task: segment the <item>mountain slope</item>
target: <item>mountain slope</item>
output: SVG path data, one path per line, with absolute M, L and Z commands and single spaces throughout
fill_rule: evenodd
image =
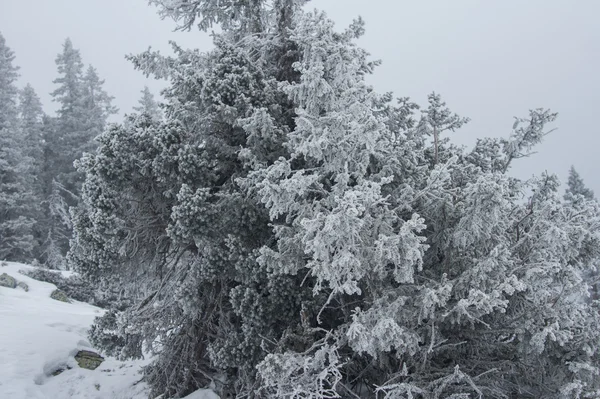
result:
M 4 273 L 28 285 L 28 292 L 19 287 L 15 288 L 0 287 L 0 360 L 0 397 L 15 399 L 69 398 L 88 399 L 147 398 L 146 385 L 141 380 L 140 368 L 148 361 L 137 361 L 121 362 L 108 357 L 97 369 L 92 371 L 79 368 L 73 357 L 79 349 L 91 349 L 86 337 L 89 328 L 95 317 L 103 313 L 102 309 L 80 302 L 65 303 L 50 298 L 51 292 L 56 289 L 55 285 L 34 280 L 19 273 L 19 270 L 31 268 L 31 266 L 8 262 L 6 266 L 0 266 L 0 275 Z M 56 376 L 52 376 L 53 372 L 66 366 L 73 367 Z

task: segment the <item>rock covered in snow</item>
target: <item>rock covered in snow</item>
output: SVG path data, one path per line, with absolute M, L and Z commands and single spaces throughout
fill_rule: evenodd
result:
M 98 354 L 94 352 L 86 350 L 81 350 L 75 355 L 75 359 L 78 363 L 79 367 L 91 370 L 95 370 L 104 360 L 104 358 Z
M 71 302 L 67 295 L 62 291 L 58 289 L 56 289 L 51 293 L 50 297 L 55 300 L 64 302 L 68 303 L 72 303 Z
M 0 286 L 16 289 L 17 283 L 16 279 L 5 273 L 4 273 L 0 275 Z

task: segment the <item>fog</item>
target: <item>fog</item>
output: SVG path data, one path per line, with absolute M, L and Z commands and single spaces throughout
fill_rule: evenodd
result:
M 470 146 L 477 137 L 509 135 L 514 116 L 527 116 L 529 109 L 543 107 L 559 112 L 559 120 L 551 126 L 557 128 L 538 149 L 538 154 L 515 163 L 513 173 L 523 178 L 546 170 L 559 175 L 564 182 L 569 166 L 574 165 L 589 186 L 600 194 L 600 177 L 596 173 L 597 124 L 595 120 L 600 104 L 600 31 L 596 21 L 600 11 L 600 2 L 592 0 L 567 1 L 547 0 L 511 0 L 488 2 L 477 0 L 446 1 L 438 0 L 405 2 L 394 0 L 313 0 L 307 7 L 325 10 L 341 30 L 360 14 L 366 21 L 366 35 L 359 41 L 375 58 L 384 61 L 369 80 L 379 92 L 392 91 L 398 96 L 408 96 L 423 105 L 429 92 L 435 91 L 441 94 L 452 110 L 473 120 L 465 128 L 452 134 L 456 142 Z M 125 54 L 139 53 L 151 46 L 166 53 L 170 51 L 169 40 L 174 40 L 183 47 L 193 47 L 206 51 L 212 47 L 209 34 L 197 32 L 174 32 L 174 21 L 160 19 L 155 9 L 142 0 L 0 0 L 0 31 L 16 54 L 16 64 L 21 66 L 21 84 L 31 83 L 41 97 L 47 112 L 56 109 L 49 95 L 54 88 L 52 81 L 57 75 L 54 61 L 66 37 L 70 37 L 86 63 L 94 65 L 106 81 L 105 88 L 113 96 L 121 114 L 128 113 L 137 102 L 140 91 L 146 84 L 157 94 L 166 83 L 147 79 L 124 58 Z

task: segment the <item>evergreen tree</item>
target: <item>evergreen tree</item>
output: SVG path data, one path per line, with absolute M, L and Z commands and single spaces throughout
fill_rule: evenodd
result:
M 68 37 L 64 42 L 62 51 L 57 57 L 55 61 L 58 69 L 59 77 L 54 80 L 55 84 L 60 85 L 51 94 L 56 102 L 60 103 L 60 108 L 58 111 L 58 116 L 66 126 L 76 126 L 77 117 L 81 106 L 83 70 L 83 65 L 79 50 L 75 49 L 70 39 Z
M 433 163 L 436 164 L 439 162 L 439 148 L 442 144 L 439 135 L 445 131 L 454 131 L 458 129 L 468 122 L 469 118 L 462 118 L 455 114 L 452 114 L 450 110 L 446 107 L 446 103 L 441 100 L 441 95 L 432 92 L 428 97 L 429 107 L 422 111 L 422 116 L 419 124 L 420 134 L 432 135 L 434 140 L 433 157 Z
M 596 201 L 595 198 L 594 192 L 585 185 L 583 180 L 573 166 L 571 166 L 564 196 L 565 201 L 570 202 L 575 207 L 581 207 L 585 208 L 587 201 Z M 600 299 L 600 265 L 596 264 L 595 266 L 595 270 L 590 270 L 583 275 L 591 287 L 591 299 L 596 300 Z
M 141 93 L 143 94 L 139 101 L 139 106 L 132 108 L 137 112 L 141 114 L 145 114 L 149 115 L 152 119 L 159 120 L 163 119 L 162 112 L 160 108 L 153 95 L 147 86 L 145 86 Z
M 94 140 L 103 130 L 109 116 L 118 111 L 110 104 L 113 98 L 106 93 L 103 88 L 104 81 L 99 78 L 95 69 L 90 66 L 85 73 L 79 50 L 74 48 L 70 39 L 66 39 L 62 52 L 58 55 L 56 61 L 59 77 L 53 81 L 59 86 L 52 93 L 54 100 L 60 104 L 57 117 L 47 126 L 45 133 L 45 167 L 44 190 L 46 201 L 48 220 L 48 234 L 45 241 L 43 262 L 54 268 L 65 268 L 64 256 L 68 248 L 71 231 L 69 208 L 77 204 L 84 176 L 76 171 L 74 164 L 84 153 L 93 151 L 97 144 Z
M 575 201 L 580 196 L 585 199 L 590 200 L 594 199 L 594 192 L 590 189 L 585 186 L 583 180 L 573 166 L 571 166 L 567 183 L 567 187 L 564 198 L 570 201 Z
M 83 143 L 79 149 L 80 153 L 78 159 L 83 152 L 92 151 L 98 145 L 95 142 L 96 137 L 102 133 L 110 116 L 117 113 L 118 109 L 111 104 L 114 98 L 107 93 L 103 87 L 105 81 L 100 79 L 95 68 L 89 66 L 82 80 L 82 100 L 83 113 L 86 114 L 84 129 L 84 134 Z
M 141 356 L 143 342 L 158 355 L 146 372 L 155 394 L 178 398 L 209 383 L 223 396 L 322 398 L 345 397 L 436 398 L 594 397 L 600 395 L 598 378 L 600 315 L 597 302 L 581 301 L 589 289 L 582 278 L 600 259 L 600 205 L 583 197 L 577 204 L 560 200 L 557 177 L 546 174 L 523 182 L 506 174 L 515 160 L 530 154 L 557 116 L 546 109 L 531 110 L 527 118 L 516 118 L 510 138 L 480 140 L 471 152 L 438 135 L 458 128 L 467 121 L 451 113 L 438 95 L 432 95 L 419 123 L 414 122 L 415 105 L 403 98 L 394 106 L 390 95 L 378 95 L 364 80 L 377 66 L 355 42 L 365 29 L 360 19 L 340 34 L 323 12 L 303 12 L 301 0 L 215 2 L 211 0 L 178 1 L 156 0 L 163 15 L 173 17 L 186 29 L 197 23 L 202 30 L 220 22 L 223 33 L 215 36 L 215 50 L 205 53 L 176 48 L 174 58 L 149 51 L 131 59 L 141 71 L 171 80 L 165 92 L 165 121 L 138 114 L 103 133 L 97 153 L 88 155 L 77 165 L 86 176 L 81 202 L 74 214 L 75 235 L 69 257 L 74 266 L 107 290 L 131 299 L 96 322 L 92 340 L 124 358 Z
M 25 261 L 30 260 L 34 245 L 34 239 L 32 233 L 33 220 L 31 218 L 31 207 L 33 202 L 31 196 L 30 166 L 32 162 L 24 150 L 25 143 L 18 119 L 18 90 L 16 86 L 16 81 L 18 77 L 18 67 L 12 65 L 15 57 L 13 52 L 7 45 L 4 38 L 0 33 L 0 258 L 18 261 Z
M 35 221 L 33 232 L 35 243 L 33 255 L 34 259 L 39 259 L 41 255 L 40 251 L 47 234 L 46 227 L 44 222 L 46 217 L 43 212 L 44 192 L 43 181 L 45 173 L 43 169 L 44 163 L 44 144 L 43 140 L 44 132 L 44 121 L 46 117 L 42 109 L 42 105 L 40 100 L 32 86 L 28 84 L 20 92 L 19 110 L 20 120 L 20 126 L 22 130 L 24 149 L 24 155 L 31 160 L 30 167 L 27 173 L 29 177 L 31 194 L 34 201 L 31 205 L 30 217 Z
M 43 121 L 45 115 L 43 111 L 41 102 L 37 94 L 31 85 L 27 84 L 20 92 L 19 110 L 22 128 L 27 150 L 27 154 L 37 162 L 41 161 L 43 150 Z
M 60 76 L 53 82 L 59 86 L 52 93 L 53 99 L 61 105 L 58 112 L 55 130 L 47 141 L 52 153 L 55 163 L 53 168 L 57 182 L 66 190 L 74 194 L 70 197 L 76 197 L 80 188 L 82 177 L 74 169 L 73 162 L 80 158 L 82 154 L 95 148 L 94 140 L 102 131 L 108 117 L 117 111 L 111 104 L 112 99 L 102 88 L 104 81 L 100 80 L 95 69 L 90 66 L 84 74 L 80 51 L 74 48 L 70 39 L 66 39 L 62 52 L 57 57 L 56 62 Z M 72 198 L 65 196 L 67 203 L 72 203 Z

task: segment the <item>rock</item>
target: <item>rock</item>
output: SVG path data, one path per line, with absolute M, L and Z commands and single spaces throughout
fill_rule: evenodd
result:
M 69 303 L 71 302 L 67 295 L 62 291 L 58 289 L 52 292 L 50 296 L 53 299 L 64 302 Z
M 16 280 L 12 277 L 5 273 L 4 273 L 0 275 L 0 286 L 11 288 L 16 288 L 17 284 Z
M 75 355 L 75 359 L 78 363 L 79 367 L 91 370 L 95 370 L 104 360 L 104 358 L 98 354 L 90 351 L 85 350 L 81 350 Z
M 24 291 L 28 292 L 29 290 L 29 288 L 27 284 L 21 281 L 17 283 L 17 286 L 24 290 Z
M 55 376 L 59 375 L 63 372 L 72 368 L 68 366 L 63 366 L 55 370 L 51 373 L 51 376 Z

